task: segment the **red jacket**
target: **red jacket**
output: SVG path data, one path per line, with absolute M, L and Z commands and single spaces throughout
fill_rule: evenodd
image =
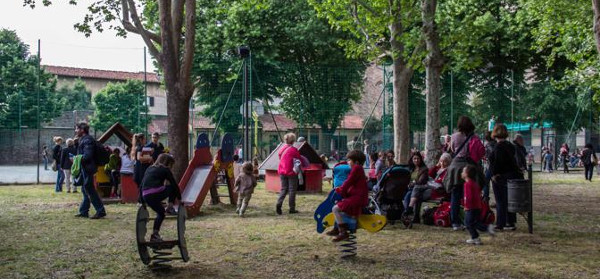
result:
M 481 190 L 480 186 L 473 180 L 469 180 L 464 183 L 464 210 L 482 209 L 483 205 L 482 206 Z
M 286 144 L 282 147 L 278 153 L 280 160 L 278 167 L 278 174 L 286 176 L 293 176 L 298 175 L 293 171 L 294 165 L 294 159 L 302 160 L 299 152 L 296 148 L 291 145 Z
M 348 177 L 344 183 L 339 187 L 334 190 L 344 198 L 336 204 L 345 213 L 351 216 L 358 217 L 361 213 L 363 208 L 368 205 L 368 194 L 367 179 L 364 173 L 364 168 L 356 163 L 352 168 Z

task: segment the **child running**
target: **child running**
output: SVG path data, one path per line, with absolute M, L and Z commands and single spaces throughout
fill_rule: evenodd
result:
M 157 214 L 153 227 L 153 232 L 150 239 L 151 242 L 159 242 L 163 240 L 159 234 L 160 228 L 165 217 L 165 209 L 162 204 L 162 201 L 166 198 L 168 198 L 168 205 L 166 212 L 173 215 L 177 213 L 173 207 L 175 200 L 181 200 L 181 197 L 178 185 L 170 169 L 173 165 L 175 161 L 171 155 L 163 153 L 159 155 L 155 163 L 146 170 L 142 182 L 142 191 L 143 199 Z M 165 181 L 169 181 L 169 185 L 165 185 Z
M 483 231 L 487 231 L 492 236 L 496 235 L 492 224 L 486 226 L 481 222 L 480 217 L 481 210 L 483 206 L 480 187 L 475 180 L 477 171 L 475 167 L 471 165 L 467 165 L 463 169 L 461 176 L 465 180 L 464 187 L 464 201 L 465 221 L 466 227 L 472 237 L 465 242 L 469 244 L 479 245 L 483 243 L 480 241 L 478 230 Z
M 333 240 L 333 242 L 338 242 L 349 238 L 348 225 L 344 221 L 342 214 L 343 213 L 356 218 L 361 214 L 363 208 L 368 205 L 368 196 L 367 179 L 364 172 L 363 165 L 365 163 L 366 157 L 361 151 L 353 150 L 348 153 L 347 158 L 348 165 L 352 168 L 346 181 L 339 187 L 334 190 L 344 198 L 332 207 L 332 211 L 335 217 L 338 226 L 326 234 L 330 236 L 336 236 Z
M 241 217 L 243 217 L 254 190 L 257 184 L 256 176 L 253 175 L 254 168 L 253 164 L 249 162 L 245 162 L 242 166 L 242 173 L 236 178 L 235 183 L 235 190 L 238 194 L 237 208 L 236 213 Z

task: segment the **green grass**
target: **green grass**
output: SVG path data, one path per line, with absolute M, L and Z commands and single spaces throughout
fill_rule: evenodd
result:
M 324 198 L 326 194 L 300 195 L 297 202 L 301 214 L 277 216 L 274 212 L 275 194 L 266 192 L 261 183 L 251 201 L 246 218 L 239 218 L 231 205 L 204 206 L 202 215 L 187 221 L 186 236 L 191 259 L 188 263 L 174 262 L 172 269 L 165 271 L 152 271 L 142 264 L 138 258 L 134 232 L 136 204 L 107 205 L 108 217 L 102 220 L 74 219 L 81 196 L 73 194 L 54 194 L 52 186 L 0 186 L 0 230 L 3 239 L 0 243 L 0 278 L 276 278 L 424 278 L 445 277 L 470 278 L 600 278 L 600 205 L 600 182 L 586 183 L 581 173 L 572 175 L 552 174 L 536 174 L 534 189 L 534 235 L 527 234 L 525 221 L 519 216 L 519 229 L 515 232 L 498 234 L 496 238 L 482 237 L 484 245 L 476 247 L 463 244 L 469 235 L 465 232 L 453 232 L 446 228 L 418 225 L 412 230 L 405 230 L 401 225 L 389 226 L 375 235 L 362 231 L 357 232 L 358 256 L 350 260 L 342 260 L 336 247 L 327 237 L 316 234 L 312 212 Z M 165 239 L 175 237 L 174 222 L 165 221 L 162 232 Z

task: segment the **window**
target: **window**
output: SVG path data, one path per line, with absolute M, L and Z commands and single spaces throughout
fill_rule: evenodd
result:
M 154 97 L 150 96 L 149 95 L 147 102 L 148 102 L 148 106 L 150 107 L 154 107 Z

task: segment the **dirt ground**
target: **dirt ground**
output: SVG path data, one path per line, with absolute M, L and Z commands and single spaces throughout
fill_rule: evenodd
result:
M 388 226 L 381 232 L 372 234 L 359 230 L 357 234 L 358 256 L 349 260 L 340 259 L 337 247 L 326 237 L 316 233 L 313 211 L 327 193 L 299 195 L 297 203 L 301 214 L 288 215 L 285 206 L 283 216 L 277 216 L 274 211 L 276 195 L 265 191 L 261 183 L 256 191 L 245 218 L 237 217 L 231 205 L 203 206 L 203 215 L 187 221 L 186 236 L 191 259 L 189 263 L 173 262 L 171 269 L 153 271 L 140 262 L 135 241 L 135 216 L 137 208 L 135 204 L 107 205 L 108 217 L 101 220 L 75 219 L 81 194 L 54 193 L 52 186 L 0 186 L 0 232 L 4 239 L 0 243 L 0 278 L 432 278 L 436 277 L 457 278 L 600 278 L 600 183 L 584 181 L 582 172 L 568 175 L 537 173 L 534 177 L 534 235 L 528 235 L 525 220 L 520 216 L 517 232 L 499 232 L 496 237 L 482 236 L 484 245 L 471 247 L 463 242 L 468 238 L 468 232 L 454 232 L 447 228 L 418 225 L 408 231 L 401 225 Z M 162 231 L 164 239 L 175 238 L 175 222 L 166 221 Z

